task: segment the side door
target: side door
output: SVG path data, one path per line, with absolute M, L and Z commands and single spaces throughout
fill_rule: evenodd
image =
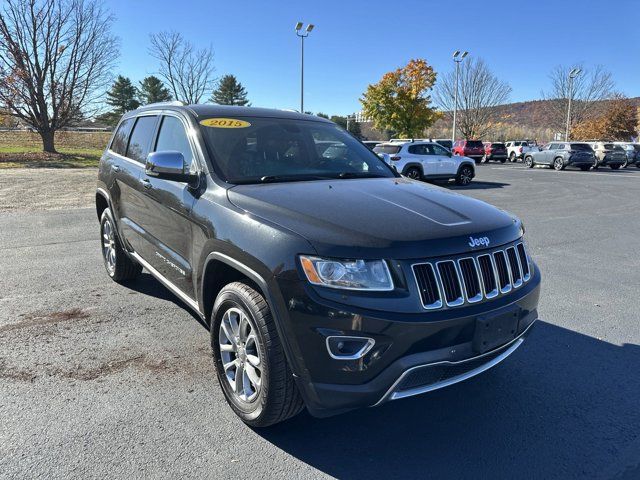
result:
M 438 174 L 438 169 L 437 160 L 433 156 L 429 154 L 428 145 L 424 144 L 416 144 L 408 146 L 408 150 L 414 157 L 415 161 L 419 162 L 422 166 L 424 176 L 433 176 Z
M 162 276 L 190 297 L 195 299 L 195 291 L 193 281 L 193 266 L 192 251 L 193 225 L 191 213 L 196 197 L 196 191 L 185 182 L 173 181 L 150 176 L 143 172 L 141 178 L 144 194 L 145 215 L 142 221 L 149 250 L 146 259 Z M 178 114 L 173 112 L 164 112 L 160 119 L 157 134 L 150 149 L 151 152 L 178 151 L 184 156 L 185 168 L 193 172 L 200 171 L 193 144 L 188 134 L 188 121 Z
M 131 250 L 137 242 L 137 230 L 134 218 L 139 216 L 140 201 L 139 194 L 140 186 L 139 181 L 141 170 L 140 165 L 128 158 L 126 154 L 131 132 L 136 121 L 136 117 L 129 117 L 121 121 L 106 154 L 108 159 L 103 168 L 107 169 L 107 186 L 112 205 L 112 212 L 115 218 L 121 240 Z
M 559 150 L 563 149 L 563 144 L 555 143 L 551 143 L 553 144 L 550 144 L 549 148 L 545 154 L 545 163 L 548 165 L 552 165 L 555 158 Z
M 429 145 L 430 151 L 432 156 L 437 159 L 438 165 L 438 175 L 456 175 L 459 162 L 453 158 L 451 152 L 439 145 L 434 143 Z
M 146 213 L 145 196 L 142 178 L 146 157 L 149 151 L 158 120 L 158 115 L 143 115 L 133 118 L 134 122 L 123 158 L 127 168 L 122 168 L 119 174 L 127 177 L 127 189 L 126 201 L 122 201 L 121 228 L 130 247 L 144 259 L 148 259 L 150 254 L 148 246 L 148 236 L 144 228 L 144 224 Z

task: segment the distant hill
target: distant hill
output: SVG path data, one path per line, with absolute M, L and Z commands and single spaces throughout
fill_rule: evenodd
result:
M 546 142 L 554 139 L 555 135 L 564 131 L 558 132 L 558 129 L 551 128 L 550 110 L 550 100 L 534 100 L 505 104 L 494 108 L 495 112 L 495 124 L 494 133 L 490 138 L 482 140 L 506 140 L 519 138 L 536 139 L 540 142 Z M 449 138 L 451 134 L 451 122 L 446 119 L 441 119 L 424 133 L 426 138 Z M 389 137 L 384 134 L 372 129 L 370 123 L 362 123 L 361 129 L 365 137 L 375 140 L 383 140 Z M 640 110 L 640 96 L 628 99 Z

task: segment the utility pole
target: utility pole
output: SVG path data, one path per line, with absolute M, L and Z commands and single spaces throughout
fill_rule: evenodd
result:
M 457 111 L 458 105 L 458 94 L 459 70 L 460 64 L 468 54 L 467 50 L 461 53 L 459 50 L 456 50 L 453 55 L 453 59 L 456 65 L 454 96 L 453 126 L 452 127 L 452 147 L 455 142 L 456 130 Z
M 583 71 L 579 68 L 574 68 L 569 72 L 568 81 L 568 101 L 567 118 L 565 134 L 565 142 L 569 141 L 570 128 L 571 118 L 571 111 L 573 92 L 573 80 Z
M 303 22 L 297 22 L 295 28 L 296 34 L 301 40 L 301 71 L 300 94 L 300 113 L 304 113 L 304 40 L 314 28 L 314 24 L 308 24 L 304 30 L 302 30 L 304 25 Z

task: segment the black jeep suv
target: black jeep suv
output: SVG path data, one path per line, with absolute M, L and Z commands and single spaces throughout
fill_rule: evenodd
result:
M 537 317 L 540 277 L 523 240 L 524 229 L 519 219 L 489 205 L 442 188 L 403 178 L 356 139 L 328 120 L 292 112 L 254 108 L 170 103 L 149 106 L 124 114 L 101 160 L 96 200 L 106 272 L 117 282 L 131 281 L 145 268 L 208 324 L 215 366 L 221 387 L 230 406 L 248 425 L 267 426 L 291 417 L 305 407 L 315 416 L 325 416 L 363 406 L 371 406 L 440 388 L 476 375 L 505 359 L 521 345 Z

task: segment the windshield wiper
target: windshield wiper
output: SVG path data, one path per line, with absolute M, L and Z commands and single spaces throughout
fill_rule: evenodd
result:
M 268 175 L 260 178 L 259 180 L 261 183 L 280 182 L 300 181 L 311 180 L 322 180 L 329 179 L 330 177 L 314 175 Z
M 347 178 L 384 178 L 384 176 L 382 175 L 367 173 L 359 172 L 361 173 L 355 172 L 342 172 L 338 174 L 337 173 L 337 177 L 342 179 Z

